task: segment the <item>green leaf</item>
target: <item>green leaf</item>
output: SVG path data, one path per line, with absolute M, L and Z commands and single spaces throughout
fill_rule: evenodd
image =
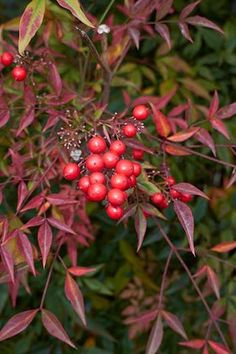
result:
M 72 14 L 74 16 L 78 19 L 83 23 L 89 27 L 94 27 L 93 25 L 88 19 L 82 10 L 78 1 L 76 0 L 57 0 L 57 1 L 60 6 L 65 8 L 69 10 Z
M 23 55 L 24 52 L 31 40 L 33 38 L 40 27 L 42 23 L 44 17 L 45 9 L 45 0 L 32 0 L 27 6 L 21 18 L 19 28 L 19 36 L 18 49 L 20 54 Z

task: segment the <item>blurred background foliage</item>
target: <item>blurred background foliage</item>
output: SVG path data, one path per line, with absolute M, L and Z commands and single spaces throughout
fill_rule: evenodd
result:
M 151 221 L 141 254 L 136 255 L 136 238 L 133 225 L 120 225 L 115 227 L 96 206 L 90 206 L 89 211 L 96 230 L 96 242 L 88 249 L 81 251 L 79 262 L 85 266 L 97 266 L 97 272 L 80 280 L 86 303 L 86 310 L 88 318 L 88 330 L 83 331 L 78 319 L 63 295 L 64 274 L 60 266 L 56 267 L 45 305 L 62 320 L 69 334 L 78 345 L 77 352 L 47 335 L 37 318 L 26 333 L 0 344 L 0 354 L 59 354 L 63 353 L 100 354 L 120 354 L 143 353 L 147 339 L 146 331 L 129 340 L 128 328 L 123 322 L 125 318 L 121 313 L 131 304 L 138 307 L 140 312 L 146 309 L 145 298 L 155 299 L 160 286 L 164 262 L 170 252 Z M 225 31 L 224 37 L 208 29 L 194 28 L 194 44 L 189 44 L 181 36 L 175 24 L 170 24 L 174 47 L 169 53 L 160 37 L 148 38 L 143 41 L 139 52 L 134 48 L 130 51 L 113 82 L 113 88 L 110 105 L 112 111 L 122 109 L 123 105 L 122 90 L 126 89 L 133 99 L 143 94 L 163 95 L 178 84 L 178 91 L 173 100 L 173 104 L 181 104 L 189 98 L 199 104 L 208 102 L 213 91 L 217 88 L 222 106 L 236 100 L 236 1 L 224 0 L 203 0 L 200 6 L 200 13 L 220 25 Z M 221 257 L 221 261 L 207 250 L 221 241 L 233 241 L 236 229 L 236 190 L 234 186 L 225 191 L 224 186 L 229 175 L 227 169 L 205 160 L 194 157 L 170 159 L 172 175 L 179 181 L 186 181 L 206 190 L 212 197 L 210 204 L 198 197 L 192 203 L 196 223 L 195 240 L 199 256 L 195 259 L 187 253 L 183 256 L 193 273 L 203 264 L 207 263 L 212 266 L 220 277 L 222 288 L 222 302 L 226 305 L 227 319 L 236 314 L 236 290 L 235 275 L 236 253 L 232 252 Z M 206 329 L 202 325 L 207 316 L 179 263 L 174 259 L 171 264 L 168 281 L 169 285 L 165 293 L 167 310 L 181 317 L 189 338 L 203 337 Z M 38 306 L 46 276 L 43 272 L 40 276 L 30 282 L 34 296 L 29 296 L 21 289 L 16 311 Z M 0 0 L 0 18 L 3 22 L 20 15 L 27 1 L 9 0 Z M 181 338 L 166 328 L 164 340 L 160 353 L 167 354 L 190 353 L 177 345 Z M 181 228 L 177 223 L 172 212 L 168 211 L 169 222 L 165 224 L 165 229 L 176 244 L 184 247 L 184 236 Z M 5 286 L 1 286 L 0 297 L 1 325 L 15 312 L 10 305 Z M 109 1 L 83 1 L 85 8 L 98 18 L 103 14 Z M 121 2 L 116 0 L 110 11 L 118 22 L 125 19 L 116 11 L 116 4 Z M 224 148 L 218 150 L 218 157 L 230 162 L 232 158 Z M 236 137 L 236 129 L 233 119 L 227 124 L 232 136 Z M 186 4 L 186 0 L 175 0 L 176 13 Z M 133 295 L 127 299 L 122 296 L 126 288 L 133 289 Z M 67 78 L 74 74 L 74 69 L 67 67 Z M 220 144 L 224 140 L 216 133 L 216 141 Z M 228 328 L 223 323 L 222 327 L 227 338 Z M 213 304 L 214 296 L 210 295 L 207 300 Z

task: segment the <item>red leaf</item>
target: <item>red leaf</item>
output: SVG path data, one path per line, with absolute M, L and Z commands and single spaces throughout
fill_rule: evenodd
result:
M 209 340 L 208 342 L 210 346 L 214 351 L 217 354 L 231 354 L 231 352 L 224 346 L 223 345 L 213 341 Z
M 31 244 L 26 235 L 21 231 L 19 231 L 18 234 L 17 241 L 20 249 L 25 259 L 27 264 L 28 264 L 31 271 L 34 275 L 35 276 L 36 274 L 34 264 L 33 253 L 33 249 Z
M 221 119 L 225 119 L 230 118 L 234 115 L 236 115 L 236 103 L 232 103 L 232 104 L 222 107 L 216 114 L 216 117 Z
M 44 196 L 40 195 L 36 195 L 38 196 L 33 197 L 25 206 L 22 210 L 21 208 L 21 212 L 24 212 L 31 209 L 39 208 L 42 204 L 44 200 Z
M 180 21 L 179 23 L 179 27 L 182 34 L 184 38 L 186 38 L 189 42 L 193 43 L 193 39 L 192 39 L 190 34 L 188 25 L 185 23 Z
M 210 286 L 214 292 L 218 300 L 220 297 L 220 293 L 219 286 L 220 288 L 219 281 L 219 280 L 215 272 L 208 266 L 207 267 L 207 275 L 208 281 Z
M 27 109 L 24 114 L 20 121 L 20 124 L 16 134 L 17 137 L 21 134 L 23 130 L 29 126 L 34 121 L 35 117 L 35 113 L 34 108 L 30 107 L 32 108 Z
M 168 140 L 172 141 L 173 142 L 183 142 L 187 140 L 197 133 L 198 130 L 199 132 L 199 128 L 195 127 L 191 128 L 187 129 L 189 130 L 178 132 L 175 134 L 169 137 L 168 136 Z
M 12 256 L 8 250 L 4 245 L 1 245 L 0 250 L 1 258 L 5 268 L 7 272 L 8 272 L 12 282 L 14 283 L 14 260 Z
M 133 40 L 134 43 L 137 49 L 139 49 L 140 33 L 140 32 L 137 28 L 131 27 L 129 29 L 128 27 L 128 32 L 130 36 Z
M 203 350 L 202 354 L 209 354 L 208 348 L 207 345 L 206 345 Z
M 157 133 L 162 137 L 166 137 L 165 138 L 171 133 L 171 126 L 168 119 L 163 113 L 156 109 L 156 108 L 152 103 L 151 106 L 153 113 L 153 118 L 156 128 Z
M 19 211 L 28 193 L 28 190 L 26 184 L 25 185 L 24 181 L 21 181 L 18 186 L 18 197 L 17 208 L 17 212 Z
M 26 329 L 30 324 L 36 315 L 38 311 L 37 309 L 35 310 L 30 310 L 22 312 L 12 317 L 4 326 L 1 330 L 0 333 L 0 341 L 2 341 L 12 337 L 20 333 Z
M 231 241 L 225 242 L 223 242 L 218 244 L 212 248 L 210 249 L 213 251 L 220 253 L 225 253 L 229 252 L 234 249 L 236 248 L 236 242 Z
M 10 113 L 7 105 L 3 97 L 3 92 L 0 92 L 0 128 L 7 124 L 10 118 Z M 2 83 L 1 84 L 2 86 Z
M 49 117 L 42 131 L 42 132 L 46 132 L 45 131 L 53 126 L 55 126 L 59 120 L 60 117 L 59 112 L 51 110 L 47 111 L 48 114 L 49 112 Z
M 47 219 L 51 226 L 52 226 L 64 232 L 74 234 L 72 235 L 76 235 L 76 233 L 68 226 L 64 223 L 60 221 L 59 220 L 52 217 L 51 217 Z
M 73 266 L 73 267 L 68 268 L 68 270 L 72 275 L 77 276 L 83 276 L 89 273 L 96 271 L 96 268 L 90 268 L 77 266 Z
M 162 2 L 161 2 L 158 7 L 157 10 L 157 20 L 159 20 L 163 18 L 168 14 L 171 9 L 173 2 L 173 0 L 166 0 Z
M 159 349 L 163 339 L 163 325 L 162 320 L 160 315 L 158 315 L 157 319 L 153 327 L 152 328 L 148 341 L 146 349 L 145 354 L 156 354 Z
M 181 20 L 188 16 L 197 6 L 201 1 L 202 0 L 199 0 L 195 2 L 190 4 L 183 8 L 183 9 L 180 14 L 180 16 Z
M 179 220 L 179 221 L 186 233 L 191 251 L 192 251 L 193 255 L 195 255 L 194 244 L 193 240 L 194 232 L 194 220 L 191 209 L 190 210 L 189 206 L 182 202 L 175 199 L 174 204 L 174 210 Z
M 206 129 L 202 128 L 193 136 L 204 145 L 210 148 L 214 156 L 216 156 L 216 150 L 214 141 L 211 136 Z
M 173 190 L 174 189 L 181 193 L 187 193 L 193 195 L 197 195 L 202 197 L 206 199 L 209 199 L 207 195 L 196 187 L 191 184 L 187 183 L 178 183 L 173 186 Z
M 36 104 L 36 99 L 35 94 L 31 86 L 25 86 L 24 89 L 24 98 L 25 106 L 29 106 L 31 107 Z
M 137 234 L 138 244 L 137 248 L 137 252 L 139 251 L 142 245 L 146 231 L 147 225 L 147 220 L 143 213 L 142 209 L 138 208 L 137 212 L 135 216 L 135 229 Z
M 210 120 L 212 127 L 228 139 L 230 139 L 228 131 L 225 125 L 221 120 L 214 118 Z
M 165 108 L 175 94 L 177 89 L 177 87 L 176 87 L 170 91 L 170 92 L 163 96 L 157 98 L 157 99 L 155 103 L 152 103 L 156 106 L 154 107 L 159 110 Z
M 35 216 L 37 217 L 34 217 L 27 222 L 26 224 L 22 225 L 21 229 L 24 230 L 22 229 L 26 229 L 28 228 L 42 225 L 45 219 L 44 218 L 40 216 Z
M 84 303 L 83 296 L 77 284 L 73 278 L 67 273 L 66 277 L 65 286 L 65 293 L 67 298 L 76 312 L 79 316 L 85 327 L 86 325 L 85 312 L 84 307 Z
M 53 234 L 52 236 L 52 231 L 47 221 L 44 221 L 44 222 L 40 227 L 38 231 L 38 235 L 37 237 L 40 250 L 42 257 L 43 268 L 45 268 L 46 263 L 49 252 L 51 247 Z
M 66 91 L 62 90 L 61 96 L 59 97 L 55 95 L 47 95 L 47 101 L 48 105 L 56 106 L 60 106 L 69 102 L 75 98 L 77 97 L 77 93 L 72 91 Z
M 179 334 L 185 339 L 187 339 L 187 336 L 183 327 L 182 324 L 178 318 L 178 317 L 171 313 L 166 311 L 161 311 L 161 315 L 167 323 L 169 327 Z
M 200 16 L 195 16 L 186 18 L 185 17 L 185 21 L 190 24 L 192 25 L 201 26 L 205 27 L 210 28 L 221 33 L 222 34 L 224 34 L 224 32 L 221 28 L 211 21 L 204 17 Z
M 227 184 L 226 188 L 230 188 L 236 181 L 236 170 L 234 169 L 232 173 L 232 175 Z
M 73 348 L 76 348 L 74 344 L 71 341 L 69 337 L 65 331 L 61 324 L 54 314 L 47 310 L 43 309 L 41 312 L 42 314 L 42 321 L 43 325 L 50 335 L 51 335 L 66 343 Z
M 166 144 L 164 145 L 163 146 L 165 151 L 169 154 L 175 156 L 187 156 L 192 154 L 188 152 L 185 149 L 180 146 L 174 146 Z
M 172 46 L 171 42 L 170 33 L 168 26 L 166 24 L 156 23 L 155 25 L 155 29 L 165 41 L 166 41 L 169 48 L 170 50 Z
M 154 151 L 148 147 L 147 147 L 143 144 L 136 140 L 132 139 L 124 139 L 125 144 L 129 147 L 134 149 L 138 149 L 146 152 L 150 154 L 154 154 Z
M 203 347 L 205 344 L 205 340 L 201 339 L 196 339 L 192 340 L 178 343 L 182 346 L 194 349 L 199 349 L 203 348 Z
M 217 111 L 219 107 L 219 97 L 217 91 L 215 91 L 214 96 L 211 102 L 211 104 L 209 110 L 209 117 L 210 119 L 213 118 Z
M 185 104 L 179 105 L 175 107 L 169 112 L 168 116 L 175 117 L 179 116 L 181 114 L 189 108 L 189 104 L 187 103 Z
M 49 203 L 53 205 L 65 205 L 78 204 L 78 201 L 76 200 L 72 200 L 66 199 L 66 197 L 64 195 L 60 194 L 50 194 L 52 195 L 48 195 L 46 198 Z
M 60 96 L 62 89 L 62 83 L 60 75 L 55 64 L 53 62 L 50 66 L 49 71 L 49 79 L 52 86 L 57 96 Z

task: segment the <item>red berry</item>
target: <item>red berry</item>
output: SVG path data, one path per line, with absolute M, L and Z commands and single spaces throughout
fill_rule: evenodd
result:
M 186 193 L 181 193 L 179 198 L 181 201 L 186 203 L 190 202 L 193 198 L 194 197 L 190 194 Z
M 106 180 L 105 175 L 103 173 L 99 172 L 93 172 L 89 177 L 90 184 L 94 184 L 97 183 L 101 184 L 105 184 Z
M 103 159 L 100 155 L 96 154 L 91 154 L 93 155 L 88 156 L 86 160 L 86 167 L 89 171 L 94 172 L 100 172 L 103 168 L 104 166 Z
M 91 152 L 96 154 L 97 153 L 101 153 L 105 151 L 107 146 L 105 140 L 100 136 L 95 136 L 89 140 L 88 143 L 88 147 Z
M 119 206 L 108 205 L 106 209 L 106 212 L 109 217 L 114 220 L 119 220 L 124 214 L 124 209 Z
M 119 160 L 119 156 L 116 154 L 112 152 L 109 151 L 107 152 L 103 155 L 103 159 L 104 165 L 107 169 L 110 169 L 115 168 L 116 165 Z
M 132 154 L 133 158 L 137 160 L 142 160 L 144 155 L 144 151 L 139 149 L 133 149 Z
M 168 208 L 168 203 L 166 199 L 164 197 L 164 199 L 159 205 L 160 208 L 164 209 Z
M 111 189 L 108 193 L 107 198 L 110 203 L 115 206 L 117 206 L 122 205 L 125 201 L 127 197 L 126 193 L 122 191 L 119 189 Z
M 104 200 L 106 196 L 107 192 L 107 188 L 102 184 L 97 183 L 95 184 L 90 185 L 87 192 L 88 198 L 91 201 L 98 202 Z
M 151 216 L 151 214 L 147 212 L 144 210 L 143 209 L 143 213 L 145 217 L 146 218 L 147 218 Z
M 117 188 L 121 190 L 126 190 L 128 186 L 128 179 L 125 175 L 121 174 L 114 174 L 111 178 L 111 184 L 112 188 Z
M 24 81 L 27 75 L 27 73 L 26 69 L 22 66 L 16 66 L 12 71 L 12 75 L 15 81 Z
M 90 185 L 90 183 L 89 176 L 85 176 L 81 178 L 80 179 L 77 184 L 78 188 L 85 193 L 86 193 Z
M 142 170 L 142 166 L 138 163 L 137 162 L 133 162 L 133 167 L 134 171 L 133 173 L 135 177 L 137 177 L 141 174 Z
M 116 168 L 117 173 L 122 174 L 123 174 L 128 177 L 130 177 L 133 173 L 134 172 L 133 163 L 131 161 L 127 160 L 123 159 L 125 160 L 121 160 L 117 163 Z
M 129 187 L 131 188 L 136 186 L 136 184 L 137 184 L 135 175 L 131 175 L 129 178 L 128 183 L 129 183 Z
M 127 123 L 127 125 L 123 127 L 122 131 L 125 136 L 129 138 L 136 136 L 137 132 L 137 129 L 134 124 L 129 123 L 128 125 Z
M 70 181 L 75 179 L 79 176 L 80 172 L 80 167 L 75 163 L 67 163 L 63 170 L 63 175 L 65 179 L 70 180 Z
M 144 105 L 140 105 L 136 106 L 133 110 L 133 115 L 135 119 L 140 120 L 146 120 L 148 116 L 148 110 L 146 106 Z
M 5 66 L 10 66 L 12 63 L 14 59 L 13 55 L 9 52 L 4 52 L 1 57 L 1 63 Z
M 110 146 L 110 151 L 114 153 L 115 154 L 120 155 L 124 154 L 124 153 L 126 150 L 126 145 L 120 140 L 115 140 L 117 141 L 113 141 Z
M 177 191 L 174 189 L 170 189 L 170 196 L 174 199 L 178 199 L 179 198 L 181 194 Z
M 175 177 L 170 176 L 166 178 L 165 177 L 165 182 L 170 186 L 172 186 L 176 184 L 176 182 L 174 178 Z
M 159 206 L 165 199 L 164 195 L 161 193 L 157 193 L 159 192 L 155 193 L 151 196 L 151 199 L 154 204 Z

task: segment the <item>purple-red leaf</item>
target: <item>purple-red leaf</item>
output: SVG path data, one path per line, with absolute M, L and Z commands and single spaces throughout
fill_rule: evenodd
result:
M 159 20 L 163 18 L 170 12 L 173 2 L 173 0 L 166 0 L 162 2 L 161 1 L 157 9 L 157 20 Z
M 166 42 L 169 48 L 170 50 L 172 46 L 171 42 L 170 33 L 168 26 L 165 24 L 160 23 L 156 23 L 155 25 L 155 29 Z
M 22 225 L 21 229 L 23 230 L 28 228 L 42 225 L 45 219 L 44 218 L 40 216 L 35 216 L 37 217 L 34 217 L 27 222 L 26 224 Z
M 208 342 L 210 346 L 214 351 L 217 354 L 231 354 L 231 352 L 224 346 L 223 345 L 211 340 L 208 341 Z
M 28 193 L 28 190 L 26 185 L 23 180 L 19 183 L 18 188 L 18 197 L 17 208 L 17 212 L 19 211 Z
M 179 220 L 179 221 L 183 228 L 187 236 L 190 248 L 193 254 L 194 256 L 195 254 L 193 237 L 194 235 L 194 220 L 192 212 L 188 205 L 180 201 L 176 200 L 174 202 L 174 210 Z
M 49 226 L 47 221 L 45 220 L 43 224 L 39 228 L 37 237 L 40 250 L 42 257 L 42 261 L 44 269 L 46 264 L 46 263 L 49 252 L 51 247 L 52 241 L 52 231 L 50 226 Z
M 207 130 L 203 128 L 201 128 L 195 135 L 194 137 L 204 145 L 210 148 L 214 156 L 216 156 L 216 151 L 215 144 L 213 139 Z
M 184 22 L 180 21 L 179 23 L 179 27 L 181 32 L 184 38 L 185 37 L 189 42 L 193 43 L 193 40 L 190 34 L 189 28 L 187 24 Z
M 7 247 L 6 248 L 4 244 L 2 246 L 1 244 L 0 250 L 1 258 L 7 272 L 8 272 L 12 282 L 14 283 L 14 260 L 11 254 L 8 250 Z
M 35 310 L 30 310 L 22 312 L 12 317 L 4 326 L 1 330 L 0 333 L 0 341 L 2 341 L 12 337 L 20 333 L 26 329 L 30 324 L 36 315 L 38 311 L 37 309 Z
M 35 117 L 35 111 L 33 107 L 27 109 L 24 114 L 20 121 L 19 127 L 16 134 L 17 137 L 21 134 L 23 130 L 29 126 L 34 121 Z
M 207 274 L 208 282 L 211 288 L 214 292 L 218 300 L 220 297 L 220 292 L 219 287 L 220 289 L 219 280 L 215 272 L 208 266 L 207 267 Z
M 173 135 L 168 137 L 168 140 L 174 142 L 183 142 L 189 139 L 198 132 L 199 128 L 195 127 L 192 127 L 187 130 L 178 132 L 177 133 Z
M 35 276 L 36 274 L 34 265 L 33 250 L 32 246 L 27 236 L 21 231 L 18 232 L 17 242 L 22 253 L 25 259 L 27 264 L 28 264 L 31 271 Z
M 137 252 L 139 251 L 142 245 L 146 231 L 147 225 L 147 220 L 141 208 L 138 208 L 137 212 L 135 216 L 135 227 L 137 235 L 138 243 L 137 248 Z
M 76 281 L 73 279 L 69 273 L 67 273 L 65 283 L 65 293 L 67 298 L 76 312 L 79 316 L 85 327 L 86 325 L 84 303 L 83 296 Z
M 140 36 L 140 32 L 137 28 L 131 27 L 129 29 L 128 27 L 128 32 L 131 38 L 132 38 L 135 45 L 138 50 L 139 48 Z
M 0 128 L 2 127 L 9 121 L 10 117 L 10 113 L 7 105 L 4 99 L 2 89 L 0 92 Z M 2 86 L 2 83 L 1 84 Z
M 197 195 L 202 197 L 206 199 L 209 199 L 207 195 L 196 187 L 191 184 L 187 183 L 178 183 L 173 186 L 173 190 L 174 189 L 181 193 L 187 193 L 193 195 Z
M 197 6 L 201 1 L 202 0 L 199 0 L 195 2 L 190 4 L 183 8 L 183 9 L 180 14 L 180 16 L 181 20 L 186 18 Z
M 224 32 L 221 28 L 211 21 L 204 17 L 200 16 L 194 16 L 186 18 L 185 17 L 185 21 L 189 24 L 197 26 L 201 26 L 205 27 L 210 28 L 221 33 L 222 34 L 224 34 Z
M 59 194 L 51 194 L 46 197 L 46 198 L 49 203 L 53 205 L 65 205 L 78 204 L 78 201 L 76 200 L 70 200 L 65 197 L 65 195 Z
M 229 133 L 226 126 L 225 125 L 221 120 L 214 118 L 210 120 L 212 127 L 228 139 L 230 139 L 229 134 Z
M 72 235 L 76 235 L 76 233 L 68 226 L 64 223 L 60 221 L 59 220 L 52 217 L 51 217 L 47 219 L 51 226 L 52 226 L 64 232 L 74 234 Z
M 210 119 L 213 118 L 217 111 L 219 107 L 219 97 L 217 91 L 215 91 L 209 110 L 209 117 Z
M 185 339 L 187 339 L 187 336 L 184 329 L 182 324 L 178 318 L 178 317 L 171 313 L 166 311 L 161 311 L 161 315 L 167 323 L 167 324 L 171 329 L 179 334 Z
M 156 354 L 158 351 L 162 342 L 163 338 L 163 326 L 162 319 L 160 315 L 158 315 L 157 319 L 155 322 L 150 334 L 147 345 L 146 349 L 145 354 Z
M 161 111 L 157 110 L 155 106 L 152 103 L 151 106 L 153 113 L 153 118 L 156 128 L 157 133 L 162 137 L 166 137 L 165 138 L 171 133 L 171 126 L 168 119 Z
M 203 347 L 205 344 L 205 340 L 201 339 L 194 339 L 192 340 L 178 343 L 182 346 L 189 348 L 195 349 L 199 349 L 203 348 Z
M 190 152 L 186 151 L 183 147 L 179 146 L 174 146 L 167 144 L 163 144 L 163 147 L 166 152 L 171 155 L 176 156 L 187 156 L 191 154 Z
M 217 114 L 216 112 L 216 117 L 221 119 L 225 119 L 230 118 L 234 115 L 236 115 L 236 103 L 232 103 L 232 104 L 225 106 L 218 110 Z
M 231 251 L 236 248 L 236 241 L 226 241 L 221 243 L 220 243 L 216 245 L 212 248 L 210 249 L 213 251 L 220 253 L 226 253 Z
M 90 268 L 77 266 L 73 266 L 69 268 L 68 269 L 69 273 L 70 273 L 75 276 L 83 276 L 92 272 L 96 271 L 96 268 Z
M 61 324 L 57 318 L 54 314 L 47 310 L 44 309 L 41 311 L 42 315 L 42 321 L 43 325 L 48 332 L 49 334 L 66 343 L 73 348 L 77 348 L 75 346 L 70 339 L 68 335 L 65 331 Z
M 49 71 L 49 76 L 50 82 L 57 96 L 60 96 L 62 89 L 62 81 L 59 73 L 55 64 L 53 62 L 50 66 Z
M 42 204 L 44 200 L 44 196 L 40 195 L 36 195 L 38 196 L 33 197 L 25 206 L 22 210 L 21 208 L 21 212 L 24 212 L 31 209 L 39 208 Z

